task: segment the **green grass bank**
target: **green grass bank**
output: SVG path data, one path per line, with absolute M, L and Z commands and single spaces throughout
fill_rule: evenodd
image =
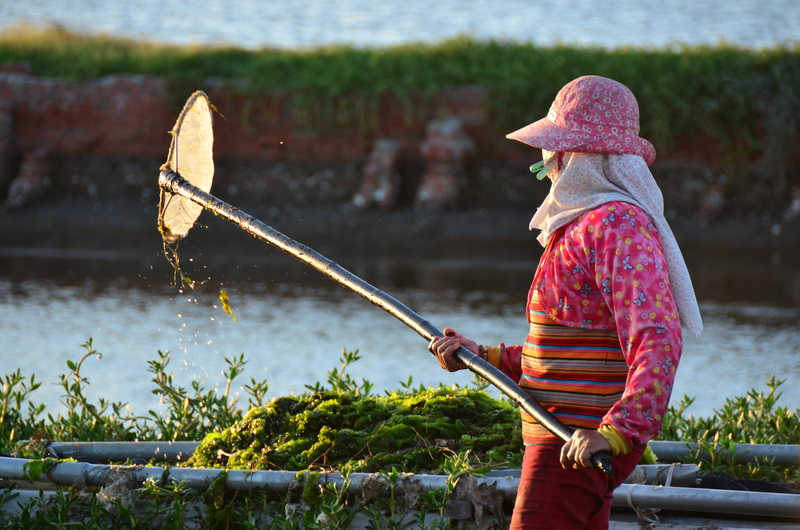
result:
M 474 40 L 463 36 L 431 44 L 420 43 L 368 49 L 340 46 L 293 50 L 273 49 L 248 50 L 231 47 L 182 47 L 93 35 L 80 35 L 57 28 L 20 27 L 0 33 L 0 63 L 29 63 L 34 75 L 63 77 L 77 80 L 122 73 L 157 75 L 167 78 L 177 104 L 204 79 L 211 77 L 239 83 L 243 91 L 286 90 L 296 94 L 295 105 L 312 105 L 345 99 L 374 98 L 389 91 L 409 100 L 450 86 L 481 85 L 489 92 L 488 120 L 504 132 L 545 114 L 558 88 L 576 77 L 593 73 L 622 81 L 637 95 L 642 111 L 642 134 L 663 150 L 690 144 L 696 139 L 710 137 L 718 141 L 733 162 L 759 156 L 790 159 L 800 134 L 800 45 L 753 50 L 730 45 L 708 46 L 676 46 L 654 49 L 559 46 L 543 47 L 528 43 Z

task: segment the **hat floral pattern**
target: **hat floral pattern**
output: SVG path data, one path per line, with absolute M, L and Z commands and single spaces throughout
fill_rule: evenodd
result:
M 656 152 L 652 144 L 639 136 L 639 111 L 638 104 L 632 92 L 620 82 L 598 76 L 585 76 L 576 79 L 564 86 L 557 95 L 546 117 L 507 135 L 507 137 L 547 151 L 640 155 L 649 166 L 655 160 Z

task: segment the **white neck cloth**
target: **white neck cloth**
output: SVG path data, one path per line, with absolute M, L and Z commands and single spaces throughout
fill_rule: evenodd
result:
M 642 156 L 626 154 L 622 155 L 610 154 L 564 153 L 563 166 L 560 171 L 551 165 L 558 164 L 549 152 L 545 152 L 547 166 L 552 168 L 549 173 L 552 183 L 550 192 L 531 220 L 530 229 L 542 230 L 537 240 L 544 246 L 555 231 L 580 215 L 603 204 L 614 201 L 625 201 L 640 207 L 649 217 L 658 231 L 665 254 L 673 296 L 676 302 L 682 324 L 695 336 L 699 335 L 704 327 L 689 273 L 676 240 L 664 216 L 663 196 Z

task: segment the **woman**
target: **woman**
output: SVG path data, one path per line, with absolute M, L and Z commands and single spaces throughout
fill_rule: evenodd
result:
M 550 177 L 551 191 L 530 222 L 530 228 L 541 230 L 538 240 L 545 248 L 529 292 L 527 309 L 530 332 L 522 346 L 482 346 L 449 328 L 429 344 L 443 368 L 452 371 L 467 368 L 452 356 L 461 345 L 500 368 L 564 423 L 577 428 L 566 445 L 522 411 L 524 455 L 521 481 L 511 525 L 511 529 L 599 529 L 608 527 L 613 491 L 638 463 L 647 442 L 658 434 L 666 411 L 682 349 L 681 323 L 696 336 L 702 331 L 702 322 L 688 271 L 663 213 L 663 198 L 648 168 L 655 158 L 655 148 L 639 136 L 639 108 L 634 96 L 623 84 L 600 76 L 585 76 L 568 83 L 558 94 L 546 117 L 507 136 L 542 150 L 544 166 L 538 178 Z M 612 453 L 617 474 L 610 477 L 591 466 L 590 456 L 602 450 Z

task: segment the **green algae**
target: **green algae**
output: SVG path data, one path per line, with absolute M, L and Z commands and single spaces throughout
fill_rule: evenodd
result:
M 329 391 L 294 397 L 282 397 L 265 406 L 252 409 L 239 421 L 223 431 L 206 436 L 188 464 L 195 466 L 235 469 L 334 470 L 366 472 L 389 471 L 394 468 L 412 472 L 436 472 L 446 463 L 446 456 L 468 451 L 480 462 L 497 464 L 510 459 L 518 459 L 522 452 L 519 413 L 511 403 L 496 400 L 483 391 L 442 386 L 407 394 L 392 393 L 385 396 L 354 396 L 346 393 Z
M 47 458 L 30 460 L 23 465 L 24 476 L 29 479 L 34 481 L 39 480 L 42 474 L 49 475 L 62 460 L 47 457 Z M 67 459 L 65 460 L 74 461 L 74 459 Z
M 219 297 L 224 312 L 232 317 L 233 321 L 238 322 L 238 320 L 235 315 L 232 309 L 227 291 L 227 290 L 221 287 Z

